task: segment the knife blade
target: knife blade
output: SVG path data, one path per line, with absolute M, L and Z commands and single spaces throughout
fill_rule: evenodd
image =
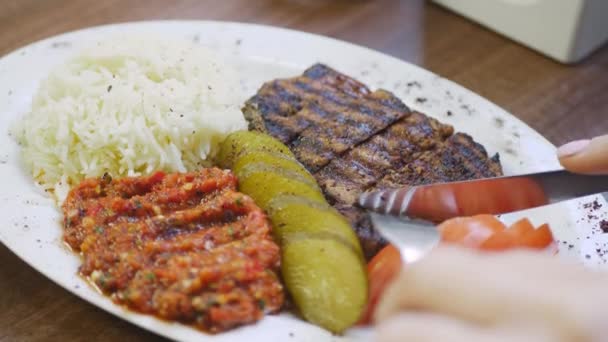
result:
M 601 194 L 608 202 L 608 176 L 592 176 L 575 174 L 562 170 L 459 182 L 436 184 L 385 190 L 362 194 L 359 203 L 362 207 L 370 209 L 370 218 L 375 229 L 384 237 L 399 249 L 404 260 L 410 263 L 421 258 L 440 242 L 440 234 L 434 227 L 436 222 L 457 216 L 467 216 L 485 213 L 500 214 L 549 205 L 593 194 Z M 517 198 L 517 203 L 512 201 L 501 211 L 494 201 L 511 199 L 532 194 L 536 199 Z M 430 203 L 439 207 L 440 215 L 436 212 L 431 215 L 425 214 L 424 209 L 437 210 L 431 206 L 424 207 L 420 202 L 436 199 L 439 203 Z M 472 209 L 463 207 L 463 202 L 472 197 L 476 198 Z M 471 206 L 471 201 L 467 205 Z
M 364 193 L 359 197 L 359 205 L 365 208 L 378 213 L 415 218 L 438 222 L 457 216 L 467 216 L 485 213 L 490 214 L 500 214 L 532 208 L 584 196 L 608 191 L 608 175 L 586 175 L 576 174 L 563 170 L 550 171 L 520 175 L 480 179 L 446 183 L 438 183 L 427 185 L 398 188 Z

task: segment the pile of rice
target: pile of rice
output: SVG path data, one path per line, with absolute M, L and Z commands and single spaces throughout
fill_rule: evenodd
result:
M 107 172 L 113 176 L 136 176 L 159 170 L 184 172 L 205 166 L 217 150 L 219 142 L 230 132 L 246 128 L 246 122 L 240 110 L 241 93 L 236 72 L 211 52 L 189 42 L 155 38 L 148 35 L 115 39 L 97 43 L 55 70 L 42 82 L 33 102 L 32 109 L 13 128 L 15 135 L 22 146 L 23 160 L 39 184 L 62 200 L 70 187 L 86 177 L 100 176 Z

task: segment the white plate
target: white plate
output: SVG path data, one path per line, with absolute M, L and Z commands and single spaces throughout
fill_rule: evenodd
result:
M 8 133 L 9 123 L 28 110 L 38 84 L 54 66 L 77 53 L 84 43 L 103 39 L 118 32 L 146 31 L 187 38 L 216 50 L 238 66 L 246 96 L 253 95 L 263 82 L 275 78 L 296 75 L 315 62 L 323 62 L 374 87 L 381 87 L 392 91 L 408 105 L 470 134 L 492 154 L 498 151 L 506 174 L 558 168 L 554 154 L 554 147 L 540 135 L 505 111 L 462 87 L 418 67 L 380 53 L 329 38 L 277 28 L 237 23 L 190 21 L 144 22 L 97 27 L 56 36 L 22 48 L 0 59 L 0 241 L 34 268 L 76 295 L 103 309 L 146 329 L 176 340 L 223 341 L 242 339 L 253 341 L 291 340 L 296 341 L 314 341 L 363 339 L 367 331 L 351 330 L 343 337 L 336 337 L 321 329 L 286 314 L 266 317 L 259 323 L 214 336 L 205 334 L 183 325 L 164 322 L 151 317 L 126 311 L 95 291 L 76 274 L 80 259 L 64 247 L 61 238 L 60 214 L 51 200 L 38 190 L 20 164 L 18 147 Z M 605 211 L 596 214 L 598 218 L 588 218 L 580 202 L 532 217 L 537 224 L 547 221 L 553 226 L 556 238 L 565 241 L 560 244 L 560 255 L 578 258 L 589 266 L 602 268 L 608 235 L 597 230 L 598 220 L 605 217 Z

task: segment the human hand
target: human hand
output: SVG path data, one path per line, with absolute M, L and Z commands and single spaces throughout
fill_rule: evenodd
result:
M 573 172 L 581 173 L 600 174 L 608 174 L 608 135 L 604 135 L 588 140 L 579 140 L 571 142 L 562 146 L 558 150 L 558 156 L 561 164 L 567 169 Z
M 570 264 L 553 257 L 527 251 L 515 251 L 498 254 L 483 254 L 469 250 L 441 247 L 420 262 L 407 267 L 383 296 L 375 315 L 378 323 L 376 339 L 385 342 L 406 340 L 421 341 L 597 341 L 608 340 L 608 327 L 603 328 L 602 318 L 608 314 L 608 300 L 604 289 L 608 288 L 608 274 L 591 272 L 579 265 Z M 558 149 L 558 157 L 562 165 L 572 172 L 596 174 L 608 173 L 608 135 L 588 140 L 581 140 L 569 143 Z
M 604 321 L 608 314 L 608 274 L 590 271 L 580 265 L 567 262 L 545 254 L 521 250 L 499 253 L 485 253 L 454 247 L 440 247 L 419 262 L 407 266 L 385 293 L 378 306 L 375 315 L 377 341 L 536 341 L 605 341 L 608 334 L 608 326 Z

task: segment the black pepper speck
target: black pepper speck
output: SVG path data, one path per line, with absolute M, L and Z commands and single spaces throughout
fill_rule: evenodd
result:
M 54 42 L 51 44 L 51 48 L 67 48 L 71 46 L 71 43 L 69 42 Z
M 472 109 L 469 105 L 465 104 L 463 104 L 459 107 L 462 109 L 469 115 L 472 115 L 474 113 L 474 109 Z
M 608 221 L 606 220 L 602 220 L 599 224 L 599 228 L 601 229 L 603 233 L 608 233 Z
M 517 152 L 514 150 L 510 148 L 506 148 L 505 151 L 505 153 L 510 154 L 514 156 L 517 156 Z
M 498 128 L 503 128 L 504 126 L 504 120 L 501 118 L 495 117 L 494 120 L 495 126 Z
M 415 87 L 421 89 L 422 87 L 420 83 L 416 81 L 411 81 L 413 82 L 409 82 L 405 85 L 409 88 Z

